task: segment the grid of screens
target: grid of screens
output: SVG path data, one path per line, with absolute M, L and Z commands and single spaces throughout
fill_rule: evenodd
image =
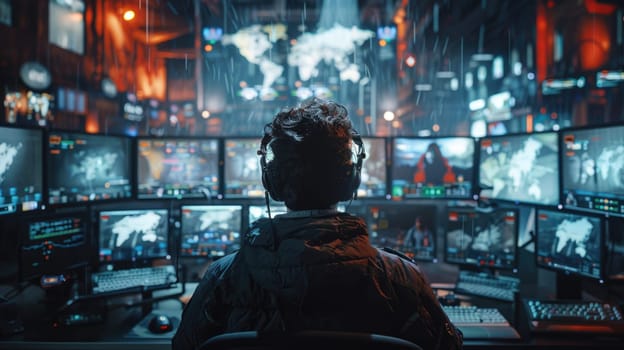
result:
M 131 210 L 101 211 L 99 215 L 99 260 L 104 263 L 115 262 L 132 262 L 143 259 L 150 259 L 165 258 L 169 255 L 168 248 L 169 231 L 168 220 L 168 209 L 133 209 Z
M 543 205 L 559 205 L 559 174 L 558 151 L 558 134 L 554 132 L 516 135 L 507 135 L 480 139 L 479 185 L 482 190 L 481 195 L 492 199 Z
M 0 127 L 0 215 L 42 208 L 43 177 L 42 134 L 41 130 Z
M 226 255 L 240 248 L 240 236 L 242 225 L 242 205 L 186 205 L 181 207 L 181 247 L 180 254 L 183 256 L 193 256 L 214 258 Z
M 366 154 L 361 172 L 361 183 L 358 189 L 357 194 L 359 198 L 366 197 L 383 197 L 387 194 L 386 175 L 387 171 L 386 166 L 386 150 L 385 139 L 381 138 L 371 138 L 363 137 L 362 140 Z
M 599 217 L 588 216 L 573 213 L 539 209 L 537 213 L 536 232 L 536 256 L 538 265 L 560 271 L 564 271 L 598 279 L 603 276 L 602 265 L 602 223 Z
M 25 280 L 40 277 L 47 274 L 62 274 L 75 267 L 88 264 L 89 257 L 87 224 L 83 216 L 57 216 L 30 220 L 24 225 L 20 256 L 20 277 Z
M 128 198 L 132 197 L 130 140 L 122 136 L 99 135 L 63 132 L 53 132 L 48 135 L 48 187 L 49 201 L 50 205 L 71 203 Z
M 516 210 L 500 208 L 488 213 L 483 213 L 470 208 L 448 208 L 446 223 L 445 244 L 445 261 L 449 263 L 487 268 L 505 269 L 509 270 L 517 268 L 517 256 L 516 252 L 518 236 L 518 214 Z
M 436 207 L 429 205 L 406 204 L 402 205 L 383 204 L 352 207 L 348 210 L 354 214 L 363 217 L 369 229 L 369 238 L 372 245 L 379 248 L 387 247 L 403 253 L 413 259 L 423 261 L 436 261 L 436 236 L 437 228 Z
M 260 164 L 257 152 L 260 146 L 260 138 L 242 138 L 238 139 L 232 138 L 224 141 L 225 152 L 224 161 L 225 196 L 229 198 L 263 197 L 265 189 L 262 184 Z
M 475 143 L 474 139 L 467 137 L 448 137 L 446 138 L 427 139 L 419 138 L 395 138 L 393 148 L 392 177 L 392 195 L 397 197 L 416 198 L 472 198 L 472 183 L 474 175 L 474 153 Z
M 562 174 L 564 203 L 566 207 L 596 212 L 605 212 L 618 215 L 624 215 L 624 126 L 572 130 L 562 131 Z
M 555 132 L 492 136 L 479 139 L 478 172 L 473 167 L 475 140 L 468 137 L 417 138 L 363 138 L 367 155 L 362 172 L 362 183 L 358 191 L 358 197 L 384 197 L 387 193 L 388 175 L 392 179 L 390 192 L 396 197 L 446 199 L 472 197 L 475 183 L 484 198 L 527 204 L 551 206 L 565 203 L 566 208 L 624 216 L 624 125 L 603 127 L 571 129 Z M 135 185 L 139 198 L 176 198 L 215 197 L 223 189 L 226 196 L 236 198 L 261 197 L 264 193 L 257 153 L 260 138 L 223 139 L 224 162 L 220 164 L 221 152 L 220 139 L 158 138 L 138 138 L 136 155 L 130 148 L 132 140 L 128 137 L 52 131 L 47 132 L 47 152 L 42 151 L 43 130 L 8 127 L 0 127 L 0 214 L 44 208 L 42 191 L 47 192 L 48 203 L 52 205 L 132 198 Z M 391 148 L 392 155 L 391 168 L 387 168 L 386 153 Z M 561 162 L 562 187 L 559 186 L 559 166 Z M 132 169 L 134 165 L 137 182 L 133 183 Z M 43 188 L 43 176 L 47 178 L 47 189 Z M 393 143 L 386 149 L 386 141 Z
M 217 139 L 185 139 L 165 138 L 163 139 L 138 139 L 137 144 L 137 166 L 138 198 L 195 198 L 216 197 L 219 190 L 219 147 Z

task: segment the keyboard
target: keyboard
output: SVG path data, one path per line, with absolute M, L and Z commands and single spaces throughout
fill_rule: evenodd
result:
M 624 330 L 624 320 L 621 309 L 617 306 L 609 303 L 574 300 L 558 301 L 531 299 L 525 299 L 523 302 L 526 310 L 531 331 L 538 333 L 542 332 L 565 333 L 623 334 Z
M 92 280 L 93 286 L 92 293 L 96 294 L 112 292 L 135 288 L 143 290 L 154 289 L 160 287 L 167 287 L 177 282 L 177 274 L 173 265 L 165 265 L 156 267 L 136 268 L 92 273 Z
M 453 324 L 462 331 L 465 339 L 520 339 L 520 335 L 516 330 L 496 308 L 485 308 L 474 306 L 441 306 Z
M 519 289 L 519 284 L 520 282 L 518 278 L 505 276 L 494 276 L 489 274 L 469 271 L 460 271 L 455 288 L 455 292 L 465 294 L 470 294 L 513 303 L 515 294 Z

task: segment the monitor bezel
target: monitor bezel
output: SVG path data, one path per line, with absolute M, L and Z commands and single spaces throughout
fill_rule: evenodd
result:
M 181 136 L 139 136 L 135 138 L 135 143 L 133 147 L 134 164 L 133 171 L 134 180 L 133 187 L 133 191 L 136 199 L 143 201 L 158 200 L 189 200 L 223 198 L 223 155 L 222 138 L 218 137 Z M 197 194 L 189 195 L 173 195 L 153 196 L 140 193 L 139 174 L 139 153 L 140 142 L 145 141 L 185 141 L 190 142 L 195 141 L 197 142 L 212 141 L 216 142 L 217 150 L 217 185 L 218 191 L 210 191 L 209 197 L 205 194 L 201 195 Z
M 534 242 L 535 246 L 534 253 L 534 262 L 537 267 L 556 272 L 565 275 L 571 275 L 585 278 L 597 281 L 601 281 L 605 278 L 606 270 L 606 244 L 605 240 L 606 236 L 605 232 L 606 226 L 606 217 L 603 215 L 578 211 L 541 208 L 537 208 L 535 214 L 534 222 L 535 230 L 535 235 Z M 539 246 L 539 214 L 544 211 L 554 213 L 568 215 L 576 215 L 580 217 L 589 217 L 599 219 L 600 259 L 600 276 L 596 276 L 583 273 L 579 271 L 574 271 L 562 268 L 547 265 L 539 262 L 538 256 Z
M 478 193 L 477 189 L 478 181 L 478 147 L 478 142 L 474 137 L 466 136 L 447 135 L 445 136 L 429 136 L 425 137 L 413 136 L 395 136 L 388 141 L 390 154 L 389 155 L 390 163 L 387 169 L 388 184 L 389 186 L 387 191 L 394 197 L 393 189 L 396 176 L 395 175 L 396 153 L 396 143 L 398 139 L 432 141 L 443 139 L 463 139 L 473 141 L 473 148 L 471 176 L 470 185 L 471 187 L 469 193 L 465 196 L 455 196 L 425 197 L 407 196 L 403 193 L 402 200 L 461 200 L 474 199 Z M 410 184 L 414 184 L 412 181 Z
M 570 127 L 559 130 L 559 151 L 560 173 L 560 196 L 561 204 L 566 210 L 577 211 L 590 214 L 611 216 L 624 217 L 624 192 L 619 196 L 613 196 L 612 193 L 600 193 L 606 195 L 603 197 L 614 198 L 620 202 L 621 212 L 616 212 L 570 205 L 566 202 L 567 191 L 576 192 L 576 190 L 568 190 L 566 187 L 564 182 L 566 177 L 564 171 L 564 164 L 565 160 L 564 156 L 565 148 L 565 136 L 567 132 L 587 131 L 614 128 L 621 128 L 624 133 L 624 123 L 618 122 L 619 123 L 614 123 L 586 126 L 588 125 L 582 126 Z M 598 197 L 599 193 L 590 191 L 589 195 Z
M 41 157 L 39 164 L 40 164 L 39 175 L 40 182 L 38 184 L 41 190 L 41 198 L 38 202 L 37 208 L 30 210 L 23 210 L 23 202 L 18 203 L 14 211 L 0 212 L 0 218 L 12 217 L 15 216 L 28 215 L 32 213 L 39 213 L 43 212 L 47 209 L 48 201 L 47 171 L 46 142 L 47 138 L 44 129 L 33 126 L 23 126 L 7 124 L 0 124 L 0 128 L 3 128 L 15 130 L 21 130 L 29 132 L 38 133 L 39 139 L 39 150 Z
M 542 207 L 549 208 L 561 206 L 561 181 L 561 169 L 560 142 L 561 136 L 559 131 L 548 130 L 548 131 L 525 133 L 510 133 L 502 135 L 494 135 L 482 137 L 477 139 L 476 161 L 476 166 L 477 176 L 475 180 L 475 184 L 476 198 L 483 198 L 487 200 L 504 204 L 527 205 L 537 207 Z M 481 145 L 484 140 L 493 139 L 519 138 L 523 137 L 527 138 L 534 135 L 542 135 L 544 134 L 552 134 L 556 136 L 557 171 L 556 178 L 558 183 L 556 190 L 558 199 L 556 203 L 544 203 L 535 201 L 511 199 L 512 198 L 501 198 L 482 195 L 481 190 L 483 189 L 481 179 L 481 163 L 482 159 L 481 154 L 482 147 Z
M 471 206 L 447 206 L 445 214 L 443 226 L 444 226 L 443 244 L 444 248 L 443 257 L 445 263 L 467 269 L 486 271 L 504 271 L 517 272 L 519 265 L 519 253 L 520 247 L 518 247 L 520 227 L 520 210 L 514 207 L 504 206 L 493 208 L 494 211 L 508 212 L 512 210 L 516 219 L 514 233 L 514 261 L 512 266 L 482 265 L 455 261 L 450 259 L 448 255 L 448 216 L 453 211 L 457 211 L 469 214 L 470 213 L 475 213 L 478 215 L 483 215 L 488 216 L 492 214 L 491 212 L 482 212 L 475 207 Z
M 80 131 L 60 129 L 50 129 L 45 132 L 44 149 L 45 147 L 45 160 L 44 164 L 46 187 L 46 202 L 50 208 L 58 208 L 73 207 L 85 205 L 96 205 L 102 203 L 113 203 L 126 202 L 134 199 L 136 195 L 134 184 L 136 181 L 133 172 L 135 165 L 135 156 L 133 152 L 134 144 L 134 138 L 123 134 L 113 134 L 89 133 Z M 130 196 L 121 198 L 99 199 L 85 201 L 50 203 L 50 191 L 51 189 L 49 176 L 51 168 L 50 155 L 49 153 L 51 149 L 49 143 L 50 137 L 55 134 L 63 134 L 90 137 L 94 137 L 115 138 L 121 140 L 127 144 L 125 145 L 127 158 L 126 163 L 128 171 L 127 173 L 130 189 Z
M 211 204 L 196 204 L 185 203 L 180 206 L 180 227 L 179 242 L 176 243 L 176 247 L 179 257 L 187 259 L 189 258 L 206 259 L 216 259 L 223 256 L 199 255 L 191 255 L 183 253 L 182 247 L 182 243 L 184 238 L 184 227 L 183 210 L 187 209 L 212 207 L 217 208 L 227 208 L 238 209 L 240 216 L 239 239 L 242 239 L 244 232 L 244 205 L 242 204 L 227 203 Z

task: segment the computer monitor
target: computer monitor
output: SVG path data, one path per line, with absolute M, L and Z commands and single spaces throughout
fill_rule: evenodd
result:
M 361 172 L 361 183 L 358 189 L 357 194 L 359 198 L 372 197 L 385 197 L 387 194 L 386 176 L 387 172 L 386 166 L 387 162 L 386 157 L 386 141 L 384 138 L 362 137 L 362 141 L 365 149 L 366 157 L 363 162 L 363 166 Z
M 219 192 L 219 143 L 217 139 L 169 138 L 138 138 L 137 143 L 137 194 L 139 199 L 170 198 L 208 198 L 217 197 Z
M 90 264 L 91 253 L 87 219 L 85 215 L 77 214 L 66 214 L 58 215 L 48 214 L 50 215 L 38 216 L 25 220 L 21 228 L 20 261 L 19 266 L 21 280 L 29 280 L 38 278 L 48 275 L 62 275 L 76 268 Z M 60 277 L 57 281 L 63 280 Z
M 267 205 L 257 205 L 253 204 L 248 206 L 248 226 L 251 227 L 252 223 L 261 218 L 269 218 Z M 277 215 L 285 214 L 288 210 L 286 206 L 281 202 L 270 203 L 270 211 L 271 217 L 275 217 Z M 338 204 L 335 209 L 339 212 L 347 212 L 347 207 L 343 204 Z
M 559 172 L 558 149 L 558 134 L 554 132 L 545 132 L 541 133 L 507 135 L 486 137 L 479 140 L 480 153 L 479 164 L 479 186 L 481 190 L 481 196 L 489 199 L 507 201 L 518 203 L 552 206 L 559 204 Z
M 624 216 L 624 125 L 616 126 L 570 130 L 561 131 L 562 177 L 563 199 L 565 207 L 585 211 L 603 213 L 608 213 L 612 215 Z
M 28 129 L 9 127 L 0 127 L 0 215 L 39 209 L 43 209 L 43 161 L 42 130 L 36 129 Z
M 372 245 L 379 248 L 388 248 L 398 251 L 415 260 L 424 261 L 436 261 L 436 245 L 437 229 L 436 206 L 422 204 L 371 203 L 350 208 L 350 212 L 361 217 L 366 221 L 369 231 L 369 238 Z
M 130 139 L 121 136 L 86 134 L 71 132 L 50 132 L 48 135 L 47 172 L 49 203 L 55 205 L 97 201 L 126 199 L 132 197 L 131 172 L 131 154 Z
M 242 205 L 183 205 L 181 208 L 181 246 L 180 255 L 185 256 L 215 258 L 221 257 L 237 250 L 240 248 L 240 239 L 242 224 Z
M 600 217 L 577 213 L 542 209 L 538 209 L 536 215 L 536 253 L 537 265 L 543 267 L 554 270 L 597 279 L 601 279 L 603 275 L 603 221 Z
M 224 140 L 224 172 L 225 192 L 224 194 L 226 198 L 239 198 L 262 197 L 265 191 L 261 179 L 262 175 L 260 167 L 259 158 L 257 152 L 260 147 L 260 138 L 228 138 Z
M 268 210 L 266 205 L 251 205 L 248 207 L 249 221 L 250 228 L 252 223 L 261 218 L 268 218 Z M 270 204 L 271 217 L 275 217 L 276 215 L 285 214 L 287 211 L 287 207 L 283 204 Z
M 444 238 L 445 244 L 444 258 L 447 263 L 456 264 L 464 267 L 478 269 L 515 270 L 517 266 L 518 218 L 518 210 L 510 208 L 498 208 L 486 213 L 479 211 L 472 207 L 448 207 L 446 217 L 446 225 Z
M 475 140 L 469 137 L 412 138 L 399 137 L 393 139 L 392 154 L 393 161 L 391 170 L 392 192 L 393 197 L 418 198 L 473 198 L 474 160 Z
M 124 209 L 124 210 L 99 211 L 99 260 L 101 264 L 116 263 L 139 263 L 155 259 L 167 259 L 169 255 L 169 225 L 168 221 L 169 213 L 167 209 Z

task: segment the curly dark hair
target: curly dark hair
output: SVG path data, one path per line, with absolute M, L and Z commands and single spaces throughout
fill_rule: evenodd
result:
M 286 206 L 292 210 L 325 209 L 352 195 L 353 165 L 352 138 L 355 134 L 346 107 L 336 102 L 314 98 L 302 102 L 299 106 L 279 112 L 265 128 L 265 136 L 271 136 L 267 151 L 273 153 L 267 167 L 271 169 L 270 179 L 273 189 L 277 187 Z

